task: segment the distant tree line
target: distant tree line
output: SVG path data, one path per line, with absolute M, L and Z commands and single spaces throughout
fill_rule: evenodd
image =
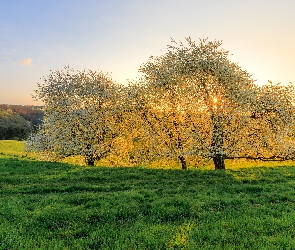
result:
M 34 106 L 10 105 L 4 104 L 0 104 L 0 140 L 8 140 L 12 139 L 17 140 L 23 140 L 27 138 L 31 132 L 35 129 L 42 123 L 43 117 L 43 112 L 40 107 Z

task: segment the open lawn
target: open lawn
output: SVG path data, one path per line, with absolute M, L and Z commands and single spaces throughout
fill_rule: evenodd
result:
M 193 169 L 187 171 L 177 170 L 150 169 L 137 167 L 131 168 L 88 167 L 59 163 L 41 162 L 29 159 L 21 147 L 17 150 L 11 146 L 22 142 L 0 142 L 0 249 L 204 249 L 295 249 L 295 167 L 289 166 L 238 168 L 224 171 Z

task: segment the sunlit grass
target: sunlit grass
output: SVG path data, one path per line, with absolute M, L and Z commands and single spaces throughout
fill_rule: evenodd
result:
M 0 140 L 0 158 L 4 158 L 19 157 L 29 159 L 34 159 L 39 160 L 46 161 L 46 157 L 33 153 L 26 152 L 25 147 L 25 141 L 5 140 Z M 272 162 L 249 160 L 225 160 L 226 168 L 232 170 L 236 170 L 244 168 L 271 167 L 290 166 L 294 166 L 294 161 Z M 160 159 L 141 165 L 142 168 L 163 169 L 181 169 L 180 162 L 171 160 Z M 59 162 L 79 165 L 81 166 L 85 165 L 85 159 L 81 156 L 72 156 L 64 158 L 58 160 Z M 205 163 L 198 165 L 189 163 L 188 167 L 189 169 L 193 169 L 214 170 L 214 166 L 213 161 L 208 160 L 203 162 Z M 130 167 L 130 165 L 122 164 L 114 165 L 114 162 L 110 159 L 103 159 L 99 162 L 95 162 L 97 166 L 121 166 Z
M 25 141 L 7 140 L 0 140 L 0 158 L 12 158 L 14 157 L 19 158 L 34 159 L 36 156 L 36 154 L 26 152 L 25 147 Z
M 6 140 L 0 140 L 0 154 L 1 156 L 5 155 L 16 156 L 24 156 L 26 155 L 25 148 L 25 143 L 24 141 Z
M 249 160 L 225 160 L 226 168 L 229 169 L 235 170 L 243 168 L 248 168 L 267 167 L 271 167 L 290 166 L 294 166 L 294 161 L 267 161 Z

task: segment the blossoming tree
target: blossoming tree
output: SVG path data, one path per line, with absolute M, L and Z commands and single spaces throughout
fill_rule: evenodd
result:
M 44 83 L 36 90 L 36 97 L 44 102 L 44 121 L 42 126 L 38 132 L 32 135 L 28 142 L 28 149 L 35 151 L 49 151 L 61 156 L 65 156 L 80 155 L 84 156 L 88 165 L 94 165 L 94 161 L 106 156 L 111 150 L 114 141 L 120 134 L 120 124 L 119 120 L 122 119 L 122 110 L 120 110 L 120 86 L 114 83 L 109 76 L 101 72 L 88 70 L 80 71 L 76 71 L 66 66 L 63 70 L 59 70 L 52 72 L 48 77 L 43 79 Z
M 169 154 L 180 159 L 185 169 L 185 158 L 189 155 L 199 155 L 212 158 L 216 169 L 225 169 L 224 159 L 244 158 L 266 160 L 282 160 L 293 159 L 295 155 L 294 134 L 294 89 L 292 85 L 287 86 L 275 85 L 270 82 L 262 87 L 257 86 L 249 73 L 241 69 L 237 64 L 230 61 L 228 57 L 228 52 L 220 48 L 222 42 L 216 41 L 200 40 L 199 44 L 187 38 L 187 45 L 173 41 L 174 45 L 169 46 L 166 54 L 156 57 L 151 57 L 147 63 L 143 64 L 140 70 L 143 74 L 144 89 L 143 94 L 136 97 L 144 101 L 137 101 L 137 103 L 145 103 L 145 109 L 138 104 L 137 115 L 142 118 L 143 124 L 152 140 L 157 141 L 158 151 Z
M 88 165 L 93 165 L 95 160 L 99 160 L 113 152 L 116 157 L 123 155 L 135 163 L 145 159 L 167 157 L 179 160 L 183 169 L 187 169 L 187 162 L 190 156 L 199 156 L 212 159 L 216 169 L 225 169 L 225 159 L 241 158 L 277 161 L 295 159 L 294 124 L 294 88 L 292 84 L 285 86 L 270 82 L 260 87 L 256 85 L 250 74 L 240 68 L 238 64 L 231 62 L 228 57 L 228 52 L 223 50 L 219 41 L 200 40 L 198 44 L 187 37 L 186 44 L 173 42 L 168 48 L 167 53 L 157 57 L 153 57 L 141 66 L 140 71 L 143 75 L 140 80 L 126 87 L 115 84 L 109 76 L 103 73 L 89 70 L 75 71 L 68 67 L 51 73 L 37 89 L 36 97 L 44 102 L 44 122 L 40 130 L 28 140 L 28 148 L 34 151 L 49 151 L 61 156 L 80 155 L 84 156 Z

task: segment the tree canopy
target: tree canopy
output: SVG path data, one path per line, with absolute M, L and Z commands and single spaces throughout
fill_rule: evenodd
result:
M 123 150 L 123 144 L 128 156 L 135 161 L 164 157 L 178 159 L 183 169 L 187 169 L 187 162 L 190 157 L 212 158 L 216 169 L 225 169 L 224 159 L 240 158 L 266 160 L 283 160 L 294 159 L 295 154 L 294 135 L 294 88 L 292 84 L 285 86 L 269 82 L 262 86 L 257 85 L 250 74 L 229 59 L 229 52 L 221 48 L 222 42 L 202 39 L 198 43 L 187 38 L 185 43 L 172 41 L 163 55 L 152 57 L 139 68 L 142 75 L 140 79 L 125 86 L 114 83 L 107 74 L 89 70 L 75 72 L 68 67 L 50 74 L 36 92 L 38 97 L 45 103 L 44 109 L 45 115 L 43 127 L 38 133 L 32 136 L 29 144 L 32 150 L 49 150 L 61 155 L 84 155 L 88 164 L 93 165 L 95 160 L 98 160 L 117 150 Z M 122 138 L 121 148 L 114 148 Z
M 192 154 L 212 158 L 216 169 L 225 169 L 224 159 L 241 158 L 272 160 L 290 159 L 294 157 L 294 104 L 294 85 L 285 86 L 269 83 L 261 87 L 257 86 L 250 74 L 240 68 L 238 64 L 231 62 L 228 57 L 229 53 L 221 48 L 221 41 L 209 41 L 204 39 L 197 43 L 187 37 L 186 44 L 173 42 L 173 45 L 168 46 L 168 52 L 158 57 L 151 57 L 149 61 L 141 66 L 140 70 L 143 74 L 143 81 L 149 90 L 154 90 L 149 103 L 162 110 L 161 117 L 155 117 L 150 124 L 156 129 L 167 132 L 170 141 L 169 148 L 179 158 L 177 151 L 182 150 L 181 157 L 185 157 Z M 172 115 L 171 123 L 163 121 Z M 179 143 L 171 143 L 174 139 Z M 161 140 L 162 136 L 157 139 Z
M 87 164 L 93 165 L 95 160 L 98 160 L 107 155 L 110 151 L 113 141 L 120 133 L 120 128 L 116 124 L 121 115 L 119 109 L 120 105 L 118 95 L 120 86 L 114 83 L 108 75 L 98 71 L 85 70 L 81 71 L 75 71 L 71 68 L 67 66 L 62 70 L 53 71 L 48 77 L 43 78 L 44 82 L 36 91 L 36 97 L 44 102 L 44 121 L 42 127 L 37 133 L 32 135 L 27 146 L 32 150 L 43 151 L 51 151 L 61 156 L 80 155 L 85 156 Z

